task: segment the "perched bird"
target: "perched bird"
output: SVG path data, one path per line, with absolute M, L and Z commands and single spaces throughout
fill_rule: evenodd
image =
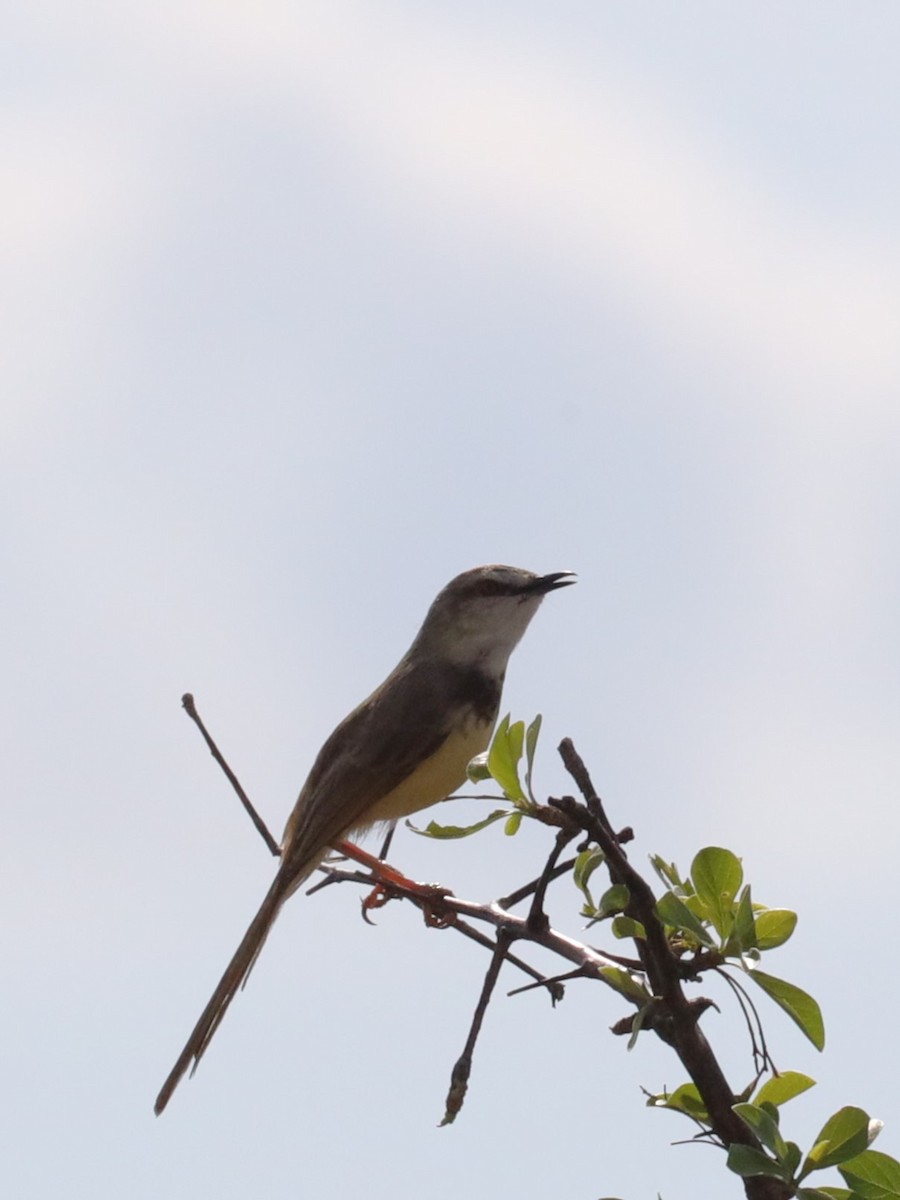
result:
M 155 1101 L 155 1113 L 161 1113 L 186 1070 L 199 1062 L 236 992 L 243 985 L 285 900 L 309 877 L 336 841 L 430 806 L 447 796 L 465 781 L 468 761 L 487 748 L 496 721 L 508 659 L 547 593 L 574 582 L 571 571 L 540 575 L 510 566 L 490 565 L 469 570 L 455 577 L 435 598 L 412 645 L 385 681 L 340 723 L 321 748 L 286 824 L 278 871 L 260 907 Z

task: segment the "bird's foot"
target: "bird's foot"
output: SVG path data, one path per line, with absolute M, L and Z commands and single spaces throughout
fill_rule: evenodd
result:
M 442 928 L 453 923 L 456 915 L 445 906 L 444 900 L 453 893 L 441 885 L 416 882 L 393 867 L 349 842 L 343 841 L 335 844 L 335 849 L 352 860 L 368 868 L 372 875 L 375 886 L 362 903 L 363 918 L 369 922 L 369 912 L 385 905 L 390 900 L 396 898 L 410 898 L 420 906 L 426 923 L 429 927 Z

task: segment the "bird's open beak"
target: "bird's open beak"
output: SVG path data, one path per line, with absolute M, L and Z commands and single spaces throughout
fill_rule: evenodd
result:
M 576 583 L 575 573 L 570 571 L 563 571 L 545 575 L 538 578 L 530 585 L 528 590 L 542 594 Z

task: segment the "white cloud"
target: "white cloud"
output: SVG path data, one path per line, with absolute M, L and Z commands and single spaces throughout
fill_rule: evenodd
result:
M 61 242 L 78 255 L 66 270 L 85 273 L 84 245 L 107 230 L 107 241 L 135 203 L 133 163 L 122 163 L 130 124 L 143 109 L 146 88 L 157 88 L 173 144 L 197 116 L 233 104 L 276 103 L 303 123 L 313 122 L 360 165 L 360 187 L 413 221 L 441 227 L 446 237 L 512 237 L 537 265 L 596 288 L 614 288 L 663 342 L 749 383 L 731 392 L 728 402 L 770 403 L 778 419 L 828 424 L 828 414 L 852 404 L 856 417 L 891 418 L 894 388 L 900 376 L 898 245 L 817 215 L 771 178 L 749 170 L 737 149 L 692 124 L 663 94 L 602 64 L 590 76 L 529 38 L 527 27 L 491 33 L 408 10 L 356 5 L 194 3 L 119 12 L 112 29 L 124 41 L 121 112 L 107 112 L 109 122 L 119 121 L 111 147 L 90 127 L 48 112 L 49 128 L 27 131 L 30 163 L 13 165 L 10 199 L 28 233 L 15 253 L 39 271 Z M 92 36 L 108 21 L 108 10 L 97 8 Z M 140 164 L 151 186 L 160 164 Z M 159 147 L 145 143 L 138 152 L 156 156 Z

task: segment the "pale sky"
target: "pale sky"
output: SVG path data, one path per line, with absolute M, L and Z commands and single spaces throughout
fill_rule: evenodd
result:
M 406 649 L 434 593 L 457 571 L 488 561 L 579 573 L 579 585 L 548 599 L 510 665 L 504 708 L 546 720 L 536 783 L 547 794 L 570 790 L 554 748 L 573 736 L 616 823 L 635 827 L 635 861 L 657 852 L 687 868 L 696 849 L 718 843 L 741 855 L 757 901 L 800 910 L 799 931 L 766 965 L 821 1000 L 829 1043 L 820 1058 L 773 1006 L 760 1004 L 778 1066 L 810 1072 L 821 1085 L 784 1110 L 784 1132 L 804 1146 L 839 1105 L 854 1102 L 888 1122 L 879 1147 L 900 1157 L 899 1052 L 885 1017 L 899 984 L 891 940 L 900 776 L 900 226 L 900 11 L 894 3 L 366 3 L 269 0 L 116 5 L 33 0 L 7 16 L 0 54 L 0 293 L 6 777 L 0 846 L 4 960 L 2 1150 L 9 1195 L 174 1200 L 340 1196 L 546 1200 L 546 1196 L 713 1200 L 743 1193 L 713 1150 L 669 1145 L 692 1129 L 643 1107 L 642 1094 L 684 1081 L 675 1058 L 645 1036 L 630 1053 L 607 1030 L 625 1011 L 605 989 L 575 983 L 556 1012 L 537 993 L 493 1002 L 463 1112 L 453 1129 L 437 1129 L 451 1066 L 463 1043 L 488 956 L 393 904 L 367 929 L 349 887 L 291 901 L 198 1071 L 156 1121 L 151 1102 L 269 884 L 273 865 L 178 704 L 187 689 L 277 834 L 321 741 Z M 509 840 L 498 829 L 451 846 L 398 836 L 394 862 L 473 899 L 487 899 L 538 873 L 545 842 L 532 832 Z M 752 1074 L 745 1034 L 725 992 L 707 988 L 723 1009 L 703 1020 L 736 1088 Z M 578 936 L 578 895 L 560 885 L 553 919 Z

